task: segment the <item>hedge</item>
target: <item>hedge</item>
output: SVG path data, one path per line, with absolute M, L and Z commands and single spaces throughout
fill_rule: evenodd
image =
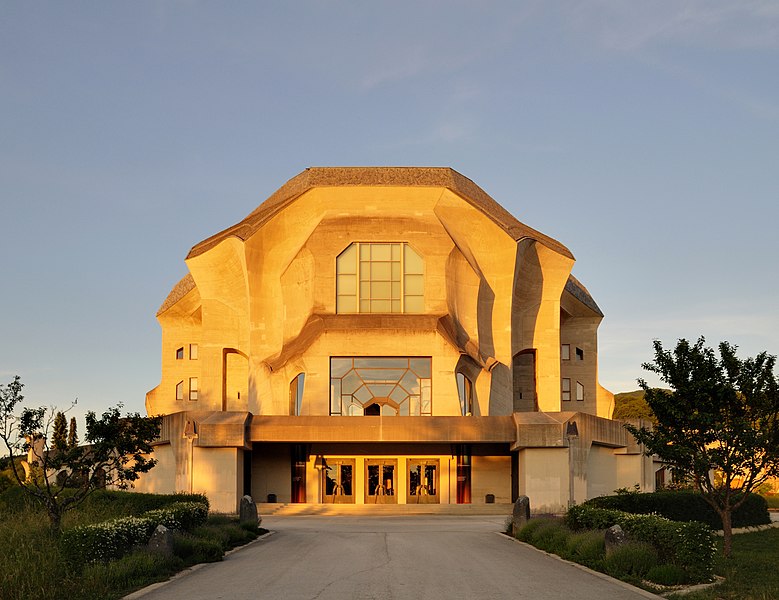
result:
M 204 503 L 190 502 L 178 502 L 162 508 L 150 511 L 139 517 L 127 517 L 112 519 L 104 522 L 80 526 L 64 531 L 60 538 L 60 547 L 64 556 L 74 565 L 80 565 L 92 562 L 105 562 L 119 558 L 128 553 L 135 547 L 147 544 L 156 527 L 161 524 L 172 529 L 187 531 L 206 522 L 209 507 Z
M 622 528 L 630 539 L 648 543 L 655 547 L 660 562 L 674 564 L 683 569 L 691 583 L 709 580 L 712 575 L 715 546 L 713 533 L 707 525 L 699 522 L 678 522 L 657 515 L 641 514 L 634 514 L 611 509 L 599 508 L 590 504 L 584 504 L 570 508 L 566 516 L 566 523 L 571 530 L 592 529 L 606 529 L 616 524 Z
M 697 491 L 661 491 L 651 493 L 625 493 L 594 498 L 585 503 L 600 508 L 612 509 L 630 513 L 643 514 L 655 513 L 671 520 L 685 522 L 696 521 L 705 523 L 713 529 L 723 529 L 720 517 Z M 771 523 L 766 500 L 757 494 L 750 494 L 744 504 L 732 514 L 732 527 L 747 527 Z

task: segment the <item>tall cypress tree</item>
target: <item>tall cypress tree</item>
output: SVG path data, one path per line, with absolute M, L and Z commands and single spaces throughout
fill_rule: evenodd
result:
M 73 448 L 77 446 L 79 442 L 77 431 L 77 423 L 75 417 L 71 417 L 67 441 L 68 448 Z
M 58 450 L 67 450 L 67 436 L 68 434 L 66 417 L 63 412 L 57 412 L 53 424 L 53 447 Z

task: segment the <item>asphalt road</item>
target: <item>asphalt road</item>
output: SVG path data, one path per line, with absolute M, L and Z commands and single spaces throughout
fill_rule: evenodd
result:
M 497 533 L 503 528 L 504 517 L 450 516 L 355 517 L 312 516 L 276 516 L 264 518 L 263 525 L 275 533 L 228 556 L 224 562 L 211 564 L 183 576 L 143 596 L 144 600 L 246 599 L 301 600 L 440 600 L 478 599 L 589 600 L 636 600 L 657 597 L 606 578 L 598 576 L 527 547 Z

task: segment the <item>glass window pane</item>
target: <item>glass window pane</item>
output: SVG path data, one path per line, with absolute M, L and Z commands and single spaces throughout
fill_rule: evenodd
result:
M 570 385 L 572 381 L 568 378 L 563 378 L 562 381 L 562 390 L 565 391 L 570 391 L 571 387 Z
M 371 244 L 360 244 L 360 260 L 365 261 L 370 260 Z
M 423 378 L 431 378 L 431 358 L 412 358 L 410 361 L 410 366 L 413 371 L 419 376 Z
M 568 344 L 563 344 L 561 347 L 561 359 L 564 360 L 570 360 L 570 345 Z
M 331 377 L 341 377 L 349 371 L 352 367 L 352 358 L 336 357 L 332 357 L 330 360 L 330 367 Z
M 409 416 L 420 416 L 420 400 L 419 396 L 411 396 L 407 402 L 409 406 Z
M 399 404 L 403 402 L 407 398 L 408 394 L 402 387 L 396 386 L 389 395 L 390 399 Z
M 198 358 L 198 344 L 190 344 L 190 359 L 193 360 L 197 360 Z
M 341 414 L 341 401 L 340 384 L 340 380 L 336 379 L 331 380 L 330 395 L 330 415 L 337 415 Z
M 381 416 L 397 416 L 397 410 L 389 404 L 386 404 L 381 406 Z
M 409 246 L 405 244 L 404 248 L 405 274 L 423 274 L 423 262 L 421 256 Z
M 380 300 L 376 301 L 371 301 L 371 312 L 376 313 L 385 312 L 387 313 L 391 312 L 391 300 Z
M 371 312 L 370 304 L 370 300 L 362 299 L 360 301 L 360 312 L 363 313 L 367 313 Z
M 402 377 L 401 384 L 407 393 L 419 394 L 419 380 L 418 376 L 411 371 L 409 371 Z
M 363 386 L 358 389 L 354 392 L 354 397 L 358 400 L 364 405 L 368 402 L 373 399 L 374 395 L 369 387 L 363 385 Z
M 368 386 L 374 397 L 384 398 L 388 397 L 394 386 L 390 384 L 372 384 Z
M 576 382 L 576 397 L 577 401 L 583 401 L 584 399 L 584 387 L 580 382 Z
M 360 295 L 361 299 L 370 299 L 371 296 L 370 291 L 370 286 L 371 286 L 370 282 L 365 281 L 360 283 Z
M 391 261 L 391 244 L 371 244 L 371 259 L 374 261 Z
M 430 380 L 422 380 L 421 399 L 421 415 L 431 415 L 431 393 Z
M 392 248 L 392 260 L 395 261 L 400 261 L 400 250 L 401 244 L 391 244 Z
M 352 295 L 356 294 L 356 276 L 352 274 L 353 275 L 338 275 L 337 280 L 337 295 Z
M 358 374 L 365 382 L 392 383 L 399 381 L 406 371 L 408 365 L 404 365 L 402 369 L 392 368 L 358 368 Z M 386 364 L 380 364 L 376 366 L 384 367 Z
M 395 281 L 400 282 L 401 269 L 400 268 L 401 266 L 399 262 L 392 262 L 391 265 L 391 270 L 392 280 Z
M 424 294 L 424 280 L 422 275 L 406 275 L 405 280 L 405 288 L 404 293 L 407 295 L 412 295 L 419 296 Z
M 371 298 L 375 300 L 376 299 L 391 299 L 391 283 L 387 282 L 373 282 L 371 285 Z
M 336 309 L 337 313 L 357 313 L 357 301 L 355 296 L 338 296 L 337 299 Z
M 399 300 L 400 298 L 400 283 L 398 282 L 395 282 L 391 283 L 391 298 L 394 300 Z
M 387 262 L 375 262 L 371 264 L 371 279 L 373 282 L 378 281 L 391 281 L 391 263 Z
M 362 380 L 358 376 L 355 371 L 351 371 L 342 378 L 342 394 L 352 394 L 358 388 L 362 385 Z
M 357 256 L 356 246 L 352 244 L 337 257 L 337 274 L 352 274 L 356 273 L 356 254 Z
M 369 281 L 371 277 L 370 274 L 370 268 L 371 262 L 360 262 L 360 281 Z
M 424 312 L 424 298 L 421 296 L 406 296 L 404 300 L 405 308 L 405 313 L 420 313 Z
M 354 365 L 356 369 L 364 369 L 368 368 L 373 369 L 407 369 L 410 361 L 406 358 L 394 357 L 367 357 L 365 358 L 354 358 Z
M 392 308 L 391 312 L 396 313 L 400 313 L 401 311 L 401 304 L 400 300 L 392 300 Z

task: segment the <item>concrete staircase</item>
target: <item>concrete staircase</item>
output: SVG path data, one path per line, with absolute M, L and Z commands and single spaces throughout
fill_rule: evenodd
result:
M 350 515 L 361 516 L 423 515 L 512 515 L 513 504 L 364 504 L 307 504 L 285 503 L 257 503 L 258 513 L 263 516 L 274 515 L 321 515 L 344 516 Z

